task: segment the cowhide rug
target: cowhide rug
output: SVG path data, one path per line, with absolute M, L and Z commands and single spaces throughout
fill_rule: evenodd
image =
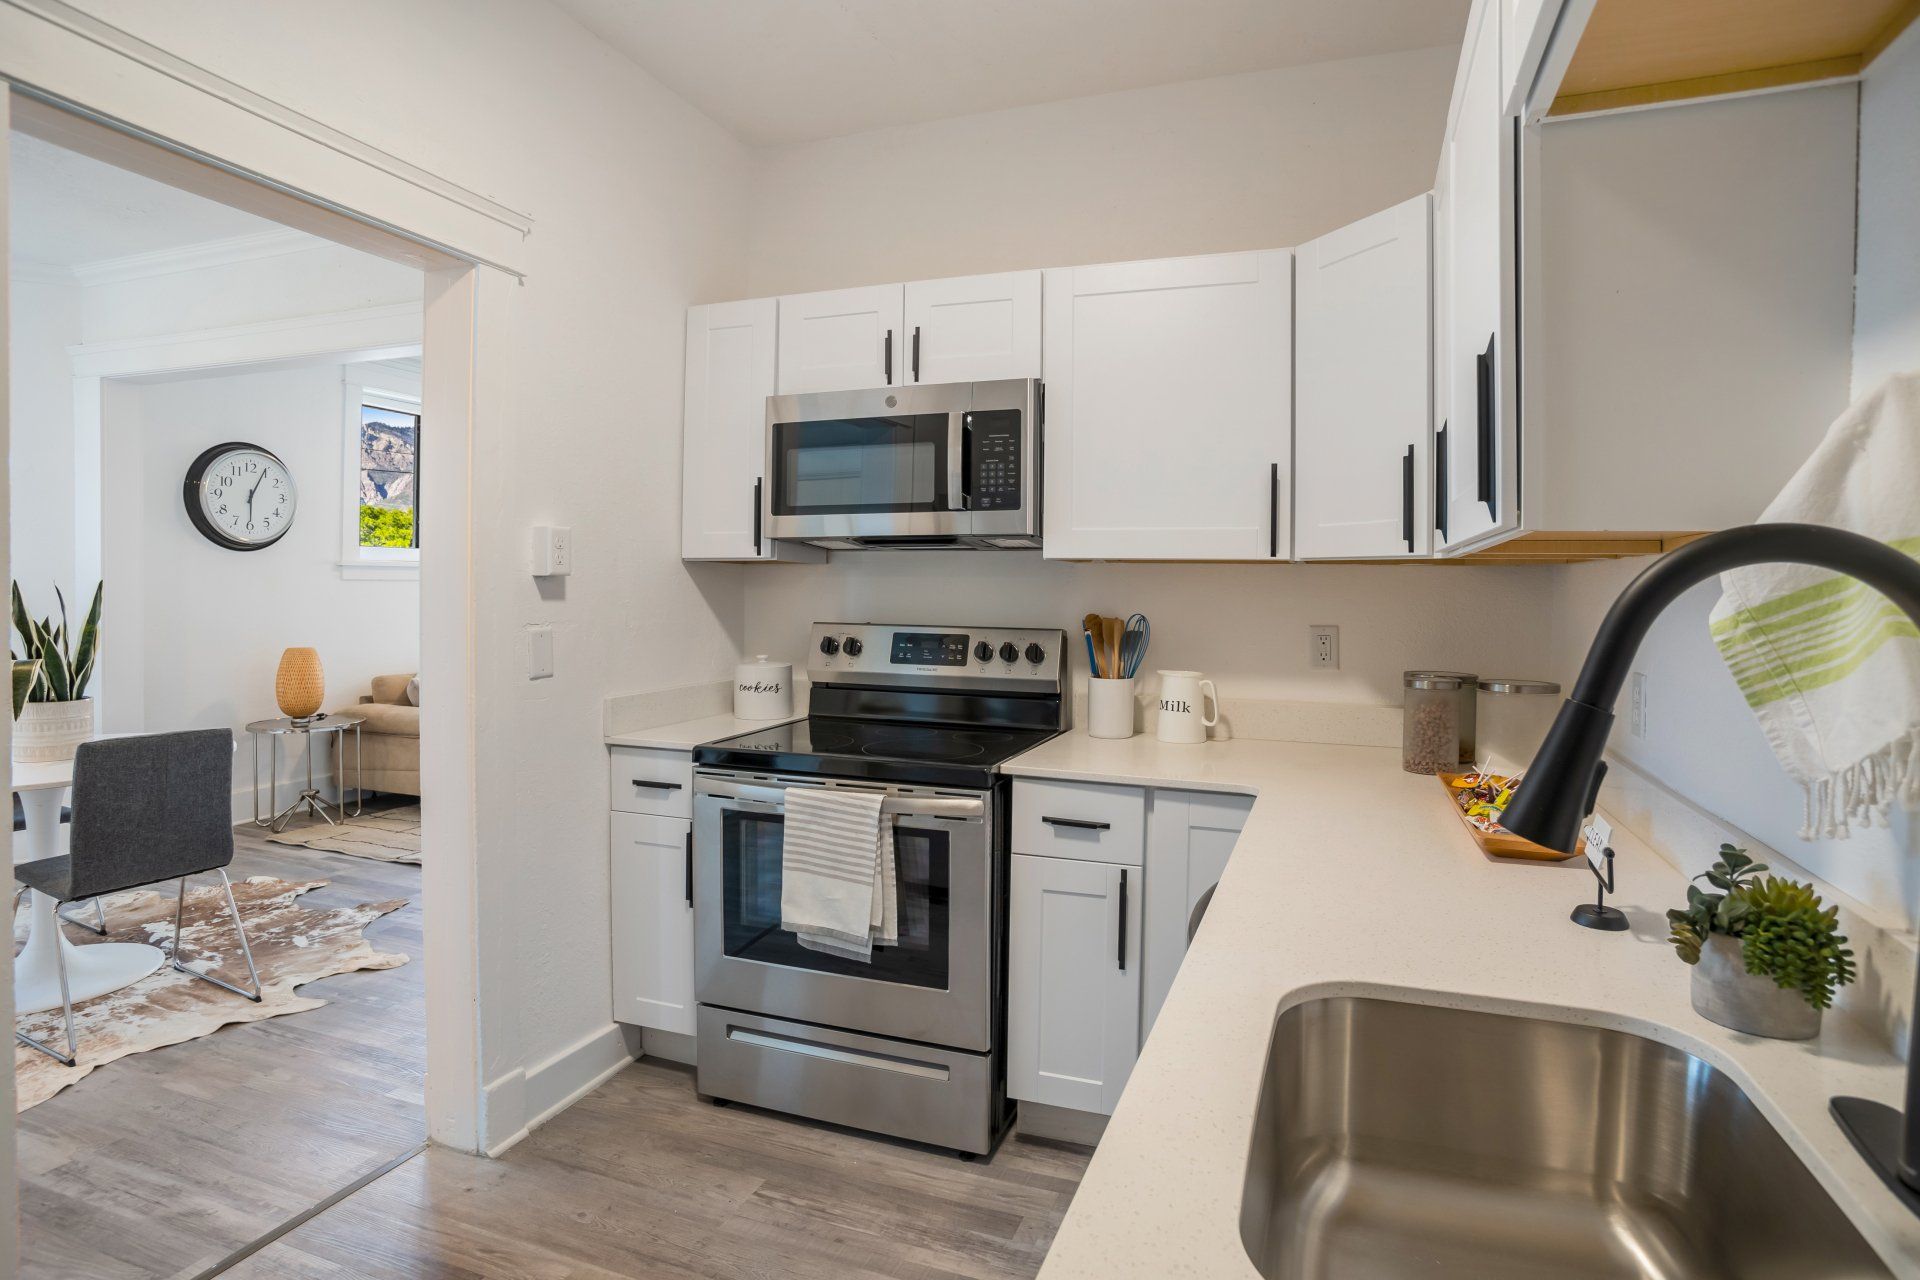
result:
M 318 822 L 266 836 L 270 842 L 390 862 L 421 864 L 421 808 L 415 804 L 367 814 L 330 825 Z
M 232 886 L 262 982 L 262 1001 L 257 1004 L 164 966 L 140 982 L 74 1006 L 79 1065 L 70 1068 L 16 1041 L 17 1112 L 39 1104 L 96 1069 L 122 1057 L 199 1038 L 230 1024 L 252 1022 L 321 1007 L 326 1001 L 295 994 L 298 986 L 350 971 L 394 968 L 409 962 L 407 954 L 377 952 L 364 937 L 364 929 L 376 919 L 407 904 L 406 898 L 348 907 L 307 907 L 296 901 L 328 880 L 290 881 L 255 875 Z M 190 967 L 212 972 L 241 987 L 247 985 L 246 968 L 218 882 L 190 884 L 185 912 L 183 957 Z M 141 889 L 105 899 L 108 940 L 170 946 L 177 890 Z M 64 1046 L 63 1013 L 56 1009 L 19 1017 L 17 1028 L 49 1045 Z M 16 952 L 25 939 L 28 904 L 23 900 L 15 922 Z M 80 947 L 95 936 L 75 931 L 68 934 Z

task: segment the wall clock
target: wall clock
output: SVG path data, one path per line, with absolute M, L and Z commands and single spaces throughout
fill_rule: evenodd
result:
M 230 441 L 204 450 L 190 465 L 184 478 L 183 497 L 189 518 L 196 529 L 216 546 L 237 551 L 260 550 L 278 541 L 292 525 L 298 499 L 290 471 L 275 454 L 257 445 Z

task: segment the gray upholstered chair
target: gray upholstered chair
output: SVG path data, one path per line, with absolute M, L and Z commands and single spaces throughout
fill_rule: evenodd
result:
M 74 761 L 70 854 L 15 866 L 15 879 L 63 904 L 173 879 L 181 881 L 170 960 L 175 969 L 258 1003 L 261 986 L 226 870 L 235 852 L 230 816 L 234 744 L 230 729 L 208 729 L 94 740 L 80 744 Z M 179 955 L 187 877 L 216 869 L 220 873 L 253 988 L 248 990 L 184 966 Z M 71 1000 L 64 1001 L 68 1052 L 64 1055 L 17 1030 L 19 1040 L 70 1066 L 75 1062 L 76 1048 Z M 66 987 L 63 948 L 60 953 L 63 997 Z
M 63 912 L 59 914 L 61 919 L 104 937 L 107 932 L 102 904 L 97 897 L 94 901 L 95 919 L 92 923 Z M 17 834 L 24 832 L 27 826 L 23 803 L 16 791 L 13 795 L 13 832 Z M 69 806 L 61 806 L 59 820 L 63 825 L 71 822 L 71 811 Z M 16 914 L 20 895 L 24 889 L 15 892 L 13 904 Z

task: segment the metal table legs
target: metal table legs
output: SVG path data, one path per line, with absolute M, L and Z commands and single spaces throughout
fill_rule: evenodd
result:
M 294 816 L 303 810 L 331 825 L 362 814 L 364 798 L 364 758 L 360 724 L 356 723 L 346 728 L 323 730 L 317 734 L 312 729 L 300 730 L 308 739 L 306 758 L 306 785 L 285 809 L 278 808 L 278 745 L 281 733 L 253 733 L 253 822 L 277 834 L 283 831 Z M 314 784 L 315 738 L 330 734 L 334 739 L 334 766 L 337 802 L 329 802 Z M 262 817 L 258 771 L 258 747 L 261 736 L 270 738 L 268 816 Z M 354 742 L 355 774 L 354 805 L 350 814 L 346 805 L 346 734 L 349 727 L 352 731 Z

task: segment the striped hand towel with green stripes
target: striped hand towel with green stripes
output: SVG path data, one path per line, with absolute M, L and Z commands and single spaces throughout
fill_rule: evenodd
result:
M 1920 637 L 1911 621 L 1880 594 L 1856 580 L 1806 566 L 1767 564 L 1722 574 L 1723 595 L 1711 614 L 1710 629 L 1720 652 L 1785 769 L 1807 789 L 1803 839 L 1846 838 L 1851 824 L 1885 824 L 1891 804 L 1920 805 Z M 1763 522 L 1799 521 L 1851 529 L 1920 558 L 1920 373 L 1895 376 L 1847 410 L 1761 518 Z

